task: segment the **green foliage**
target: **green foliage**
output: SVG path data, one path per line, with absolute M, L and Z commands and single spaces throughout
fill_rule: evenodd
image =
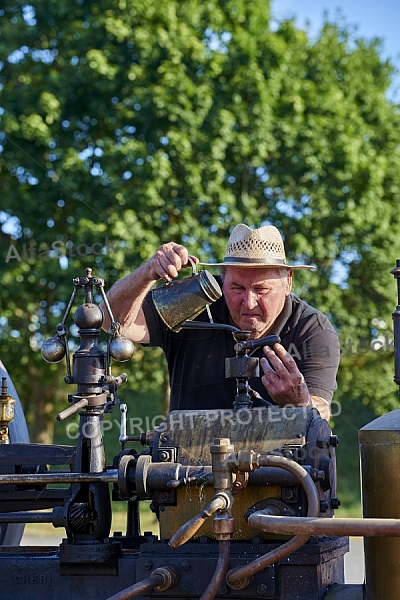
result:
M 269 221 L 283 230 L 289 259 L 316 263 L 318 274 L 296 274 L 295 291 L 330 315 L 343 341 L 351 339 L 353 344 L 391 334 L 391 314 L 395 301 L 395 288 L 389 270 L 395 266 L 397 234 L 399 228 L 400 146 L 399 109 L 385 98 L 393 67 L 381 58 L 379 44 L 358 39 L 341 27 L 327 23 L 313 42 L 289 20 L 271 28 L 268 2 L 197 0 L 136 3 L 130 0 L 20 2 L 5 0 L 0 11 L 0 87 L 0 184 L 2 188 L 0 246 L 0 333 L 2 356 L 19 390 L 33 425 L 43 427 L 36 415 L 49 415 L 66 399 L 62 364 L 50 367 L 41 361 L 39 349 L 44 338 L 54 334 L 72 290 L 71 280 L 90 266 L 108 285 L 149 258 L 160 243 L 172 239 L 185 244 L 202 259 L 221 259 L 230 228 L 242 221 L 253 227 Z M 396 406 L 390 352 L 344 355 L 339 376 L 338 401 L 356 397 L 380 412 Z M 130 384 L 133 390 L 165 387 L 165 367 L 159 355 L 140 349 L 129 365 Z
M 375 415 L 371 408 L 362 403 L 362 402 L 349 396 L 343 402 L 341 406 L 340 414 L 334 419 L 333 428 L 334 433 L 339 436 L 340 443 L 336 451 L 337 467 L 337 494 L 341 502 L 340 510 L 336 513 L 338 517 L 362 517 L 361 497 L 360 456 L 358 438 L 358 430 L 374 419 Z

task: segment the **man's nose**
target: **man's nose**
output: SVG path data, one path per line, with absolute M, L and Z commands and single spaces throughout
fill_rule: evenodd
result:
M 244 297 L 243 302 L 246 308 L 251 309 L 255 308 L 257 306 L 258 302 L 258 295 L 252 291 L 251 290 L 244 292 Z

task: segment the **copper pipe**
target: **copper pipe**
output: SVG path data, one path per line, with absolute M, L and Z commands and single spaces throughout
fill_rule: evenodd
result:
M 153 591 L 156 586 L 161 584 L 163 580 L 161 576 L 152 574 L 150 577 L 139 582 L 108 598 L 107 600 L 129 600 L 140 595 L 150 593 Z
M 230 570 L 227 575 L 227 584 L 234 589 L 243 589 L 249 585 L 251 577 L 268 566 L 287 556 L 305 544 L 309 538 L 310 534 L 296 536 L 279 547 L 241 567 Z M 295 462 L 278 455 L 258 455 L 258 462 L 259 466 L 273 466 L 280 467 L 294 474 L 306 492 L 308 507 L 308 511 L 307 516 L 316 517 L 319 513 L 319 498 L 314 484 L 310 476 L 305 469 Z
M 213 600 L 218 592 L 220 587 L 225 579 L 226 574 L 228 570 L 230 554 L 230 540 L 223 540 L 219 542 L 219 556 L 218 561 L 213 577 L 210 582 L 206 589 L 203 593 L 200 600 Z
M 320 511 L 320 506 L 319 497 L 314 482 L 306 469 L 294 461 L 290 460 L 278 455 L 267 455 L 259 455 L 259 463 L 261 467 L 279 467 L 293 474 L 304 489 L 306 493 L 308 506 L 308 516 L 317 516 Z
M 160 591 L 164 591 L 173 587 L 177 584 L 178 580 L 176 573 L 171 567 L 167 566 L 168 567 L 159 567 L 152 572 L 149 578 L 143 580 L 127 588 L 108 598 L 107 600 L 128 600 L 147 593 L 151 594 L 153 590 Z
M 262 511 L 256 511 L 249 517 L 248 522 L 252 528 L 268 533 L 287 535 L 330 536 L 340 536 L 345 535 L 352 536 L 375 537 L 400 537 L 400 519 L 351 518 L 338 518 L 290 517 L 265 515 Z

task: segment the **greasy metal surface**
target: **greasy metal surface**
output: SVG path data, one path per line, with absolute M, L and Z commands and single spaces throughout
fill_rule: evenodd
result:
M 280 451 L 282 447 L 288 444 L 298 446 L 304 445 L 307 428 L 307 423 L 312 409 L 298 408 L 261 407 L 250 410 L 246 409 L 237 411 L 229 410 L 173 411 L 168 415 L 159 435 L 159 448 L 173 446 L 178 447 L 177 462 L 188 465 L 194 464 L 199 465 L 211 464 L 209 445 L 216 438 L 229 438 L 235 449 L 253 450 L 260 453 L 270 452 L 276 450 Z
M 153 540 L 131 550 L 124 551 L 117 561 L 118 576 L 102 572 L 102 566 L 89 561 L 91 550 L 87 549 L 87 563 L 81 575 L 60 574 L 58 548 L 0 548 L 0 600 L 44 600 L 104 600 L 126 588 L 149 577 L 153 570 L 168 565 L 175 569 L 179 578 L 178 584 L 172 589 L 155 593 L 152 598 L 175 600 L 199 599 L 205 591 L 215 570 L 218 559 L 218 542 L 191 542 L 173 551 L 166 543 Z M 321 600 L 331 583 L 344 583 L 343 557 L 348 548 L 347 538 L 329 539 L 316 540 L 291 556 L 277 567 L 271 566 L 256 575 L 247 589 L 236 591 L 223 587 L 217 598 L 229 598 L 237 600 L 253 599 L 278 600 Z M 232 543 L 230 566 L 235 567 L 240 566 L 273 548 L 277 544 L 256 542 Z M 300 591 L 299 581 L 303 587 Z
M 361 459 L 362 479 L 363 513 L 364 517 L 373 518 L 381 518 L 400 519 L 400 479 L 398 473 L 400 461 L 400 410 L 398 409 L 377 419 L 362 429 L 359 433 Z M 400 585 L 400 538 L 366 538 L 364 542 L 366 574 L 366 590 L 368 600 L 398 600 Z
M 228 438 L 236 450 L 253 450 L 261 454 L 267 452 L 276 451 L 281 455 L 283 447 L 298 448 L 304 447 L 309 424 L 315 413 L 312 409 L 294 408 L 283 409 L 273 407 L 234 411 L 228 410 L 202 411 L 174 411 L 169 414 L 158 435 L 156 447 L 177 447 L 177 461 L 184 465 L 211 465 L 210 445 L 215 438 Z M 162 539 L 168 539 L 186 522 L 202 511 L 210 501 L 214 492 L 214 488 L 188 488 L 178 490 L 176 506 L 163 506 L 160 512 L 160 534 Z M 236 539 L 251 539 L 254 535 L 243 516 L 246 510 L 254 504 L 267 498 L 281 498 L 281 490 L 279 486 L 249 486 L 241 492 L 235 495 L 232 513 L 236 521 L 237 531 L 235 535 Z M 212 536 L 212 519 L 207 519 L 198 534 Z
M 176 506 L 163 506 L 159 516 L 160 534 L 160 539 L 170 539 L 173 535 L 181 526 L 203 510 L 212 499 L 215 492 L 214 488 L 210 487 L 198 488 L 189 487 L 177 489 L 177 502 Z M 246 510 L 256 502 L 264 500 L 266 498 L 275 498 L 280 497 L 281 492 L 279 487 L 257 487 L 259 486 L 245 489 L 235 496 L 232 511 L 232 515 L 235 519 L 236 529 L 233 539 L 250 539 L 256 535 L 255 531 L 249 527 L 244 517 Z M 210 537 L 215 537 L 212 531 L 212 518 L 208 518 L 198 531 L 196 537 L 203 535 Z
M 225 585 L 216 598 L 234 598 L 242 600 L 249 598 L 264 598 L 271 600 L 321 600 L 329 585 L 344 582 L 344 571 L 343 558 L 348 549 L 348 538 L 322 538 L 307 544 L 276 566 L 270 566 L 255 575 L 249 586 L 243 590 L 233 590 Z M 178 565 L 180 580 L 174 596 L 171 589 L 170 597 L 174 599 L 181 598 L 197 598 L 204 590 L 215 567 L 218 551 L 218 543 L 201 539 L 197 542 L 191 542 L 171 552 L 160 544 L 157 548 L 150 544 L 143 548 L 137 571 L 137 577 L 147 576 L 143 567 L 147 561 L 152 560 L 152 568 L 162 564 Z M 279 546 L 281 542 L 264 543 L 261 539 L 257 538 L 249 542 L 234 542 L 231 546 L 230 568 L 240 567 Z

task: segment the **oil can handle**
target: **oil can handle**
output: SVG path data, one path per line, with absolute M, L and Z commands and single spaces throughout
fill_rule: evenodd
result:
M 189 262 L 190 263 L 192 271 L 192 276 L 196 275 L 196 271 L 197 267 L 196 264 L 190 256 L 188 258 L 188 264 L 185 266 L 189 266 Z

